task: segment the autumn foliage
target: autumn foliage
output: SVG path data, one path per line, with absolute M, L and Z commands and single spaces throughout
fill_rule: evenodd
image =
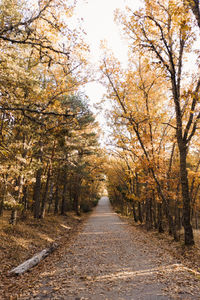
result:
M 102 83 L 107 87 L 107 98 L 111 103 L 112 107 L 108 115 L 109 121 L 112 127 L 112 132 L 109 165 L 107 173 L 109 194 L 114 204 L 120 207 L 122 211 L 132 212 L 136 222 L 145 222 L 147 229 L 156 228 L 161 232 L 167 229 L 172 234 L 176 241 L 180 239 L 181 228 L 184 228 L 184 239 L 186 245 L 194 245 L 193 228 L 198 228 L 200 203 L 199 198 L 199 121 L 200 117 L 199 108 L 199 91 L 200 85 L 199 74 L 195 67 L 188 68 L 189 55 L 195 61 L 200 52 L 193 43 L 199 38 L 198 29 L 196 25 L 199 9 L 198 1 L 167 1 L 144 1 L 145 7 L 137 11 L 133 11 L 129 8 L 124 12 L 116 11 L 116 20 L 120 25 L 123 33 L 129 41 L 129 62 L 128 67 L 124 69 L 111 54 L 107 54 L 102 62 Z
M 69 210 L 75 210 L 78 215 L 82 210 L 87 211 L 96 203 L 99 196 L 99 186 L 101 182 L 101 154 L 98 148 L 98 126 L 89 108 L 86 96 L 80 92 L 80 87 L 87 82 L 87 63 L 86 59 L 88 48 L 83 39 L 83 35 L 80 30 L 73 27 L 70 21 L 76 1 L 65 1 L 56 0 L 27 2 L 22 0 L 18 1 L 7 0 L 0 3 L 0 75 L 1 79 L 0 96 L 0 163 L 1 167 L 0 191 L 0 215 L 6 209 L 11 211 L 10 223 L 15 224 L 17 215 L 26 217 L 29 210 L 35 218 L 44 218 L 46 212 L 64 214 Z
M 115 18 L 129 44 L 128 66 L 124 68 L 106 48 L 100 69 L 102 76 L 101 81 L 107 90 L 106 100 L 111 104 L 107 117 L 111 132 L 108 148 L 108 157 L 105 168 L 102 152 L 98 143 L 99 126 L 88 106 L 88 100 L 82 91 L 82 87 L 91 77 L 87 60 L 89 49 L 83 38 L 84 34 L 80 28 L 75 28 L 71 19 L 77 1 L 47 0 L 33 1 L 31 4 L 25 0 L 2 0 L 0 6 L 0 97 L 1 101 L 0 108 L 0 215 L 5 209 L 11 212 L 10 223 L 15 224 L 17 214 L 25 218 L 30 212 L 36 218 L 44 218 L 46 213 L 64 214 L 72 209 L 79 215 L 81 211 L 88 211 L 97 201 L 100 191 L 104 189 L 105 171 L 107 180 L 107 187 L 111 201 L 124 212 L 132 213 L 135 221 L 146 224 L 147 229 L 156 228 L 161 232 L 168 230 L 175 240 L 179 240 L 183 229 L 185 245 L 194 245 L 193 228 L 198 228 L 200 207 L 199 192 L 200 181 L 199 172 L 199 135 L 200 105 L 199 101 L 200 83 L 198 68 L 199 50 L 196 42 L 199 38 L 200 18 L 199 1 L 194 0 L 184 1 L 171 0 L 157 1 L 144 0 L 144 7 L 134 12 L 128 7 L 125 12 L 116 11 Z M 197 64 L 191 67 L 187 62 L 192 58 Z

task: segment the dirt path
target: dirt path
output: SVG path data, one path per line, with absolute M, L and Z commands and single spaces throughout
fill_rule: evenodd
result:
M 72 246 L 68 248 L 58 264 L 52 269 L 42 274 L 39 279 L 31 296 L 29 291 L 27 296 L 23 296 L 19 299 L 68 299 L 66 300 L 91 299 L 97 300 L 104 299 L 144 299 L 148 300 L 183 299 L 200 299 L 200 293 L 199 280 L 195 278 L 194 274 L 182 266 L 170 255 L 165 253 L 154 244 L 139 230 L 135 229 L 121 220 L 112 210 L 107 197 L 103 197 L 80 233 Z

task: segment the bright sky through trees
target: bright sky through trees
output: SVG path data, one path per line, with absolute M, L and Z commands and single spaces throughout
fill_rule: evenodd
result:
M 102 40 L 106 42 L 108 47 L 112 50 L 114 54 L 121 62 L 126 63 L 127 61 L 127 46 L 125 40 L 123 40 L 118 27 L 114 21 L 114 12 L 117 8 L 124 9 L 126 5 L 133 8 L 137 8 L 142 4 L 140 0 L 98 0 L 80 0 L 77 5 L 76 14 L 79 19 L 83 19 L 83 26 L 87 35 L 87 41 L 90 47 L 91 53 L 90 59 L 94 66 L 98 64 L 98 61 L 101 55 L 101 51 L 100 46 Z M 95 83 L 91 83 L 87 85 L 87 93 L 92 103 L 97 103 L 101 99 L 103 92 L 103 87 L 99 84 Z

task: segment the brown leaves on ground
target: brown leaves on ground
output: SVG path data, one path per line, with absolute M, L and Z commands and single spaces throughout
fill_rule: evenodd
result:
M 14 226 L 8 224 L 8 214 L 6 211 L 3 217 L 0 218 L 0 238 L 1 242 L 0 247 L 0 259 L 1 263 L 0 274 L 1 279 L 0 284 L 0 299 L 18 299 L 20 295 L 25 289 L 33 287 L 40 271 L 45 269 L 45 263 L 49 265 L 56 262 L 60 257 L 60 251 L 69 244 L 80 228 L 82 223 L 86 216 L 78 217 L 72 213 L 70 213 L 66 216 L 48 216 L 43 220 L 36 220 L 31 217 L 20 221 Z M 12 276 L 8 276 L 8 273 L 12 268 L 17 266 L 37 253 L 47 247 L 54 242 L 59 243 L 59 248 L 52 254 L 43 261 L 41 261 L 39 265 L 21 276 L 16 277 Z
M 155 279 L 155 284 L 161 283 L 166 287 L 166 294 L 173 296 L 177 299 L 192 299 L 195 286 L 195 292 L 194 297 L 196 297 L 200 279 L 196 271 L 199 271 L 199 264 L 200 245 L 199 232 L 195 232 L 197 242 L 195 246 L 190 248 L 185 248 L 181 242 L 177 243 L 172 240 L 167 234 L 158 234 L 154 231 L 147 231 L 140 226 L 128 226 L 126 230 L 126 234 L 130 233 L 134 243 L 134 247 L 132 250 L 130 243 L 126 244 L 125 249 L 130 249 L 124 253 L 124 242 L 121 241 L 119 235 L 117 240 L 110 240 L 108 233 L 103 235 L 102 226 L 106 227 L 106 232 L 112 229 L 108 226 L 99 220 L 100 216 L 95 221 L 100 228 L 94 229 L 94 236 L 91 236 L 91 228 L 88 226 L 89 235 L 84 231 L 79 237 L 79 242 L 75 241 L 76 233 L 81 229 L 81 225 L 86 216 L 79 218 L 71 214 L 65 217 L 48 217 L 44 220 L 38 220 L 30 219 L 25 222 L 20 222 L 15 226 L 6 225 L 1 218 L 1 224 L 0 237 L 2 241 L 0 253 L 0 258 L 2 262 L 2 268 L 0 288 L 0 299 L 21 299 L 20 295 L 27 295 L 27 299 L 36 297 L 38 300 L 41 297 L 48 299 L 50 293 L 54 294 L 59 298 L 63 291 L 68 293 L 73 296 L 79 283 L 80 292 L 83 285 L 87 289 L 91 289 L 93 285 L 100 288 L 105 285 L 112 290 L 112 284 L 119 288 L 123 285 L 129 286 L 129 280 L 133 286 L 133 281 L 141 285 L 149 283 L 150 287 Z M 47 246 L 52 242 L 56 242 L 61 246 L 57 250 L 29 272 L 17 277 L 11 277 L 7 276 L 7 272 L 12 268 L 30 257 Z M 132 271 L 120 269 L 119 263 L 125 262 L 129 265 L 131 262 L 135 264 L 140 259 L 140 268 Z M 111 258 L 105 250 L 104 247 L 111 250 L 113 260 L 116 255 L 116 262 L 112 267 L 110 262 Z M 120 222 L 115 218 L 113 223 L 115 235 L 116 226 L 120 226 Z M 87 245 L 91 238 L 92 248 L 84 249 L 84 241 Z M 114 266 L 122 271 L 115 273 Z M 124 219 L 132 224 L 132 220 L 122 217 Z M 93 224 L 90 219 L 90 226 Z M 116 251 L 119 251 L 119 258 Z M 101 263 L 106 261 L 106 265 Z M 104 216 L 108 217 L 107 212 Z M 150 264 L 150 268 L 146 265 Z
M 184 243 L 184 236 L 183 232 L 180 232 L 180 240 L 179 242 L 175 242 L 172 236 L 169 235 L 168 232 L 160 233 L 154 230 L 150 231 L 146 231 L 146 230 L 143 225 L 137 224 L 134 222 L 133 218 L 128 217 L 119 215 L 121 216 L 119 217 L 126 221 L 130 224 L 135 227 L 142 232 L 144 237 L 145 235 L 147 239 L 151 240 L 153 244 L 157 245 L 158 248 L 163 250 L 170 254 L 175 258 L 181 262 L 179 263 L 181 263 L 197 272 L 200 272 L 200 230 L 194 230 L 194 234 L 195 244 L 194 246 L 185 246 Z

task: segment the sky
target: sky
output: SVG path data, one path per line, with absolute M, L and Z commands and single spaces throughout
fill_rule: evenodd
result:
M 84 29 L 87 34 L 86 39 L 90 47 L 90 62 L 95 66 L 97 66 L 101 56 L 101 52 L 100 47 L 101 41 L 106 41 L 107 46 L 122 63 L 126 64 L 127 60 L 127 45 L 125 40 L 121 36 L 119 27 L 115 24 L 114 19 L 114 12 L 117 8 L 124 9 L 126 5 L 134 9 L 137 9 L 141 3 L 140 0 L 78 0 L 77 7 L 75 12 L 78 18 L 82 19 Z M 90 103 L 93 105 L 100 101 L 105 91 L 103 87 L 98 83 L 93 82 L 89 84 L 85 87 L 86 93 L 90 99 Z

